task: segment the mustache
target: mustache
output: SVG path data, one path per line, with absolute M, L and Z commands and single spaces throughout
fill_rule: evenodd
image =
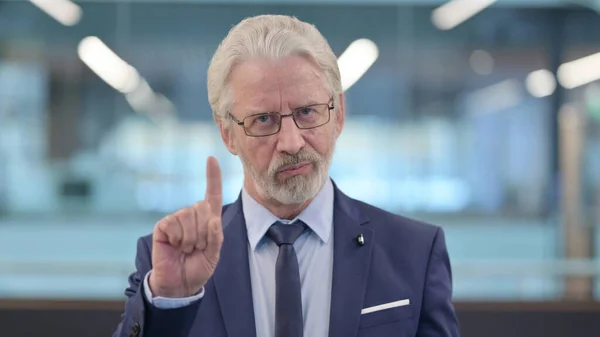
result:
M 293 155 L 289 154 L 285 154 L 278 157 L 271 163 L 269 170 L 269 174 L 274 174 L 280 170 L 284 167 L 292 165 L 296 165 L 302 162 L 318 163 L 322 159 L 316 152 L 308 150 L 303 150 Z

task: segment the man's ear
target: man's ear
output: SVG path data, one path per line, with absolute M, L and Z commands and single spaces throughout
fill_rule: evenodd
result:
M 234 140 L 235 134 L 234 136 L 233 131 L 231 123 L 228 124 L 230 125 L 225 125 L 225 122 L 220 118 L 219 117 L 218 122 L 218 123 L 222 139 L 225 145 L 231 154 L 236 155 L 238 154 L 236 145 Z
M 345 122 L 345 109 L 344 94 L 343 92 L 339 94 L 337 105 L 335 108 L 336 116 L 335 122 L 336 124 L 336 137 L 339 137 L 343 129 Z

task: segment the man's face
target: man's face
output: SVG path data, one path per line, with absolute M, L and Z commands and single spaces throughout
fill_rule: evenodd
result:
M 330 112 L 331 117 L 328 123 L 316 128 L 306 130 L 298 128 L 291 117 L 282 118 L 280 131 L 273 135 L 262 137 L 247 136 L 242 127 L 230 122 L 230 130 L 226 130 L 223 125 L 226 121 L 220 123 L 223 139 L 231 153 L 239 155 L 245 170 L 247 187 L 254 189 L 263 198 L 283 204 L 300 204 L 314 197 L 328 177 L 328 173 L 337 138 L 343 128 L 344 116 L 343 98 L 340 94 L 338 106 Z M 232 71 L 229 84 L 234 98 L 231 113 L 237 120 L 242 121 L 245 117 L 259 113 L 278 112 L 284 115 L 289 114 L 295 109 L 314 104 L 333 104 L 327 85 L 326 78 L 312 62 L 300 56 L 289 56 L 279 61 L 253 60 L 238 64 Z

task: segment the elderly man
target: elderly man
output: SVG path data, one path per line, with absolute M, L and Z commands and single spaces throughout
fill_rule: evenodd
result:
M 459 337 L 458 323 L 452 304 L 451 270 L 443 232 L 440 228 L 394 215 L 344 195 L 329 178 L 328 173 L 336 141 L 343 129 L 345 119 L 344 100 L 336 57 L 325 39 L 314 26 L 289 16 L 263 15 L 244 20 L 232 29 L 217 49 L 208 71 L 208 96 L 225 145 L 232 154 L 240 157 L 245 173 L 243 188 L 239 197 L 233 204 L 222 206 L 221 168 L 215 158 L 209 158 L 207 164 L 207 187 L 205 200 L 171 214 L 157 223 L 152 234 L 137 241 L 136 271 L 130 276 L 125 312 L 114 336 L 175 337 L 319 337 L 382 336 Z

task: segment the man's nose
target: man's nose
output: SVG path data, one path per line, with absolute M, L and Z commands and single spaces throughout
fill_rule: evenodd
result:
M 285 152 L 291 154 L 295 154 L 299 151 L 304 147 L 305 143 L 302 132 L 297 126 L 291 116 L 286 118 L 282 118 L 281 123 L 281 128 L 278 134 L 277 147 L 277 151 L 281 152 Z

